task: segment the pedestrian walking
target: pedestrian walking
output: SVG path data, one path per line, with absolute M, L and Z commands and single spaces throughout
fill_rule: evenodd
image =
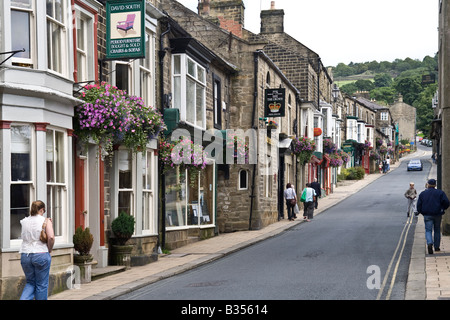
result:
M 291 183 L 287 183 L 286 188 L 284 192 L 284 197 L 286 201 L 288 216 L 289 221 L 294 221 L 295 217 L 294 208 L 296 204 L 297 199 L 295 191 L 292 186 Z
M 39 200 L 33 202 L 30 209 L 30 216 L 21 220 L 22 231 L 21 232 L 22 244 L 19 252 L 21 253 L 21 265 L 26 278 L 26 283 L 20 298 L 22 300 L 47 300 L 48 294 L 49 274 L 51 262 L 51 258 L 50 254 L 54 244 L 55 238 L 51 219 L 48 219 L 43 216 L 45 212 L 45 204 Z
M 314 208 L 314 203 L 316 195 L 315 190 L 310 187 L 312 186 L 308 183 L 302 193 L 302 197 L 304 192 L 305 193 L 304 212 L 304 219 L 309 222 L 313 218 Z
M 411 216 L 410 215 L 411 209 L 416 215 L 417 211 L 416 206 L 417 192 L 415 188 L 414 182 L 410 182 L 410 186 L 406 191 L 404 195 L 407 199 L 408 203 L 407 204 L 407 217 Z
M 448 198 L 444 191 L 436 188 L 436 179 L 429 179 L 427 185 L 427 189 L 420 193 L 417 203 L 417 211 L 424 216 L 425 231 L 428 253 L 433 255 L 433 246 L 434 246 L 435 251 L 440 251 L 441 231 L 441 225 L 442 215 L 445 214 L 445 210 L 450 206 L 450 203 Z
M 320 196 L 321 198 L 321 187 L 319 183 L 317 182 L 317 178 L 314 178 L 314 180 L 311 184 L 311 188 L 312 188 L 315 190 L 316 194 L 315 200 L 314 202 L 314 206 L 316 210 L 318 207 L 318 200 Z
M 386 172 L 390 171 L 390 158 L 391 157 L 387 156 L 386 161 Z

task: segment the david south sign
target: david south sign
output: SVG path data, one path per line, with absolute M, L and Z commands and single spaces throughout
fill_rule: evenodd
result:
M 285 88 L 279 88 L 277 89 L 265 89 L 265 117 L 285 117 Z
M 133 59 L 145 57 L 145 0 L 108 0 L 106 3 L 106 59 L 110 60 L 117 59 Z

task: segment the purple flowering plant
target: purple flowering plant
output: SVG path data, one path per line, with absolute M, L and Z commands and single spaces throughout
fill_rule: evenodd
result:
M 75 116 L 74 127 L 75 135 L 79 138 L 82 143 L 86 144 L 92 141 L 100 145 L 108 153 L 113 152 L 113 146 L 118 144 L 123 145 L 130 149 L 135 153 L 141 150 L 145 150 L 147 143 L 152 139 L 157 137 L 160 131 L 165 128 L 162 115 L 154 107 L 146 106 L 142 98 L 129 95 L 125 91 L 104 82 L 101 84 L 85 86 L 80 98 L 85 102 L 75 108 Z
M 313 152 L 316 150 L 316 146 L 315 141 L 306 137 L 297 137 L 292 141 L 293 147 L 293 152 L 297 157 L 302 165 L 306 164 L 311 159 Z

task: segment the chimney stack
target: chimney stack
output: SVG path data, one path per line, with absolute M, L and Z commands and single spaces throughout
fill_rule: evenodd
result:
M 242 0 L 200 0 L 198 7 L 198 14 L 211 21 L 217 21 L 218 25 L 222 28 L 227 30 L 237 36 L 242 37 L 242 32 L 244 25 L 244 12 L 245 8 Z
M 275 1 L 271 1 L 271 6 L 270 10 L 263 10 L 260 15 L 261 19 L 261 29 L 260 31 L 262 34 L 267 33 L 284 33 L 284 10 L 279 10 L 275 9 Z

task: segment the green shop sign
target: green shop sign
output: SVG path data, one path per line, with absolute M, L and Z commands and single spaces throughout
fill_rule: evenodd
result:
M 106 5 L 106 60 L 145 58 L 145 0 L 107 0 Z

